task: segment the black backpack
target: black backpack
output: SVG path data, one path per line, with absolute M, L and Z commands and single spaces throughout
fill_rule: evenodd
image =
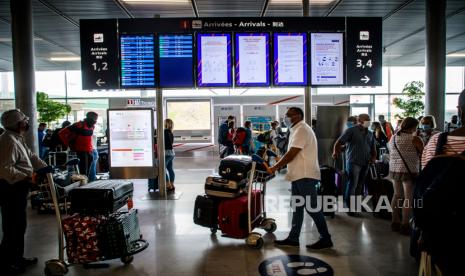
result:
M 414 201 L 413 216 L 415 226 L 421 233 L 425 249 L 433 256 L 441 256 L 452 261 L 451 266 L 457 265 L 453 260 L 459 253 L 462 249 L 457 245 L 465 243 L 465 235 L 463 235 L 463 227 L 461 227 L 465 213 L 465 208 L 463 204 L 463 197 L 465 194 L 465 151 L 459 155 L 440 155 L 432 159 L 420 173 L 415 183 L 414 197 Z M 445 144 L 441 139 L 438 143 L 438 150 L 443 148 Z

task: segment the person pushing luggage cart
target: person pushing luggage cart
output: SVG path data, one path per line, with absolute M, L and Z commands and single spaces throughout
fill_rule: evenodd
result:
M 305 203 L 310 197 L 312 210 L 317 204 L 317 186 L 320 180 L 320 170 L 317 151 L 317 141 L 312 128 L 303 121 L 304 117 L 303 111 L 297 107 L 290 107 L 286 114 L 286 119 L 290 129 L 288 152 L 274 165 L 268 169 L 270 173 L 274 173 L 281 168 L 287 165 L 287 172 L 286 179 L 292 182 L 292 197 L 299 196 L 304 197 Z M 320 249 L 329 248 L 333 246 L 323 212 L 320 210 L 315 212 L 307 210 L 308 213 L 313 219 L 320 235 L 320 239 L 316 242 L 306 247 L 310 249 Z M 303 221 L 303 212 L 306 205 L 294 208 L 292 222 L 292 228 L 288 237 L 282 240 L 275 240 L 275 244 L 279 246 L 300 246 L 299 239 Z

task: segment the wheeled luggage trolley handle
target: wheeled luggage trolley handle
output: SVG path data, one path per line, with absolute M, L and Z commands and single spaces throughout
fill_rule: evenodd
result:
M 263 171 L 257 171 L 256 168 L 257 162 L 263 162 L 263 159 L 254 158 L 254 161 L 252 163 L 252 167 L 249 174 L 247 199 L 248 203 L 248 229 L 249 235 L 246 240 L 246 242 L 250 247 L 259 249 L 263 246 L 264 242 L 261 234 L 253 231 L 254 226 L 259 222 L 261 228 L 263 228 L 266 232 L 271 233 L 275 231 L 277 227 L 274 219 L 267 218 L 265 208 L 266 182 L 275 176 Z M 261 212 L 254 215 L 252 209 L 257 210 L 256 206 L 257 202 L 255 200 L 252 207 L 254 187 L 258 186 L 261 208 Z

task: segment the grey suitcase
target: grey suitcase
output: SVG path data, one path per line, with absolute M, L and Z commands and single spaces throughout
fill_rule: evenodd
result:
M 239 196 L 243 193 L 245 188 L 247 184 L 248 179 L 244 179 L 240 181 L 229 180 L 219 175 L 211 175 L 206 178 L 205 185 L 205 193 L 210 196 L 228 198 L 235 198 Z

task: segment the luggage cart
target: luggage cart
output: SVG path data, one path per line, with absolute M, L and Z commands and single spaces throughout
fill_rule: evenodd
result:
M 39 170 L 38 173 L 45 174 L 50 185 L 51 192 L 51 196 L 53 201 L 57 223 L 58 246 L 58 259 L 52 259 L 45 262 L 45 266 L 44 271 L 45 275 L 50 276 L 58 276 L 65 275 L 68 271 L 68 267 L 71 265 L 65 261 L 64 255 L 65 245 L 63 229 L 62 222 L 62 218 L 58 204 L 58 192 L 55 183 L 54 183 L 52 174 L 54 171 L 53 167 L 49 166 Z M 132 263 L 135 254 L 139 253 L 149 247 L 149 243 L 141 237 L 142 238 L 132 243 L 132 249 L 127 255 L 119 257 L 122 263 L 127 264 Z M 107 267 L 100 264 L 96 264 L 95 267 Z M 84 266 L 92 267 L 92 264 L 84 264 Z M 101 261 L 109 260 L 104 258 Z
M 247 245 L 252 248 L 259 249 L 264 245 L 264 242 L 261 234 L 257 232 L 253 232 L 254 228 L 261 228 L 270 233 L 276 232 L 277 226 L 274 219 L 267 217 L 265 206 L 265 198 L 267 182 L 274 178 L 274 174 L 270 174 L 264 171 L 256 170 L 256 161 L 252 162 L 252 167 L 248 175 L 247 196 L 248 207 L 247 210 L 247 218 L 248 235 L 245 240 Z M 253 191 L 260 191 L 260 202 L 254 201 L 252 199 Z M 252 204 L 261 204 L 261 212 L 254 216 L 254 212 L 251 210 L 257 210 L 257 206 Z M 216 233 L 219 228 L 211 228 L 211 233 Z

